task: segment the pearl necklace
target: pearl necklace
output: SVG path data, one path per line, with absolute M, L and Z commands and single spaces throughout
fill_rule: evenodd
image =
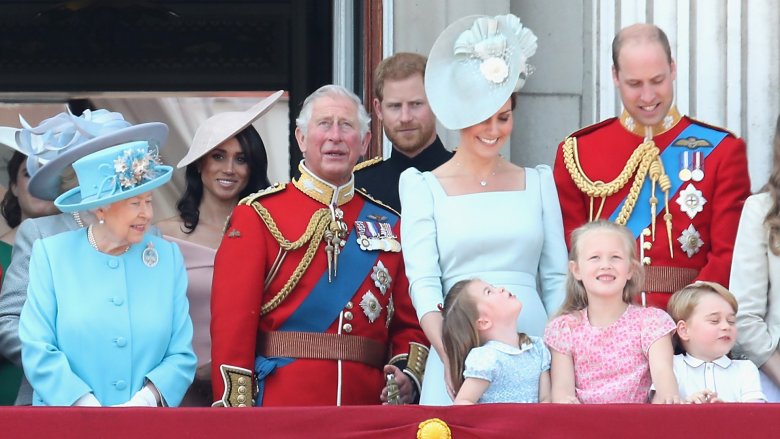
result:
M 99 248 L 95 239 L 93 231 L 93 225 L 90 225 L 87 229 L 87 236 L 89 244 L 96 250 L 99 252 L 102 252 Z M 120 254 L 124 254 L 128 252 L 130 248 L 129 244 Z

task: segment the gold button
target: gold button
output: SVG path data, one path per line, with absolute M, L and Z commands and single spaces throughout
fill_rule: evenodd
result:
M 644 257 L 643 261 L 641 262 L 645 265 L 650 265 L 651 263 L 651 258 L 649 257 Z
M 245 403 L 246 399 L 245 395 L 238 395 L 237 397 L 237 401 L 240 403 Z
M 247 389 L 246 390 L 246 386 L 239 386 L 238 389 L 238 393 L 241 394 L 245 394 Z
M 246 383 L 246 378 L 244 377 L 239 377 L 238 380 L 238 384 L 241 385 L 245 385 Z
M 351 310 L 353 307 L 353 305 L 351 301 L 347 303 L 345 307 L 347 310 Z
M 344 313 L 344 318 L 349 321 L 351 321 L 353 318 L 353 314 L 349 311 L 348 311 Z
M 344 332 L 349 333 L 352 331 L 352 325 L 348 323 L 347 323 L 343 325 L 343 328 Z

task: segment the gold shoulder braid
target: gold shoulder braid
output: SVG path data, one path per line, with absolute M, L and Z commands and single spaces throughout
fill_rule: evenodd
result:
M 261 315 L 265 315 L 274 309 L 289 295 L 311 263 L 318 247 L 331 222 L 331 211 L 327 208 L 323 208 L 316 211 L 312 217 L 303 235 L 297 240 L 293 242 L 286 239 L 281 233 L 267 209 L 257 202 L 251 204 L 283 251 L 287 252 L 301 248 L 308 243 L 308 247 L 301 261 L 280 291 L 268 302 L 261 307 Z
M 673 258 L 671 222 L 672 217 L 669 211 L 669 192 L 671 185 L 670 178 L 666 175 L 660 156 L 660 151 L 652 139 L 646 140 L 636 148 L 619 174 L 614 180 L 606 183 L 602 181 L 593 181 L 588 178 L 582 168 L 578 155 L 576 138 L 568 137 L 565 141 L 563 147 L 563 157 L 566 168 L 578 189 L 590 197 L 589 216 L 589 222 L 600 218 L 607 197 L 615 194 L 627 184 L 633 174 L 634 179 L 627 197 L 617 217 L 615 222 L 622 225 L 626 224 L 636 204 L 642 186 L 646 177 L 650 174 L 652 193 L 649 201 L 651 206 L 651 227 L 654 240 L 655 234 L 656 212 L 658 200 L 655 195 L 655 185 L 659 185 L 664 194 L 666 203 L 664 219 L 668 236 L 670 252 Z M 599 208 L 594 217 L 594 200 L 597 196 L 601 199 Z

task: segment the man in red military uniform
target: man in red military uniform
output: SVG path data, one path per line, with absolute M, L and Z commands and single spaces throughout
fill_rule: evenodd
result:
M 305 160 L 300 165 L 301 176 L 288 185 L 277 185 L 244 199 L 234 211 L 216 256 L 212 294 L 212 377 L 216 406 L 284 406 L 377 404 L 397 394 L 395 386 L 386 386 L 388 375 L 393 375 L 402 402 L 411 402 L 421 382 L 428 343 L 419 326 L 409 296 L 399 238 L 399 214 L 354 190 L 353 166 L 369 144 L 368 117 L 357 96 L 340 86 L 323 86 L 306 99 L 297 122 L 296 136 Z
M 665 309 L 671 294 L 694 280 L 709 280 L 728 286 L 733 247 L 743 202 L 750 193 L 745 143 L 729 132 L 679 115 L 673 103 L 673 85 L 676 69 L 667 37 L 657 26 L 638 23 L 621 30 L 613 42 L 613 79 L 625 108 L 622 115 L 583 129 L 571 135 L 559 146 L 554 167 L 554 174 L 562 210 L 565 233 L 568 240 L 572 230 L 591 220 L 607 219 L 627 225 L 637 238 L 646 272 L 645 291 L 641 298 L 647 304 Z

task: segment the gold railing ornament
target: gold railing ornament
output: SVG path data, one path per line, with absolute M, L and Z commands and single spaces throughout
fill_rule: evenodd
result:
M 432 418 L 418 424 L 417 439 L 451 439 L 452 435 L 449 427 L 445 422 L 438 418 Z

